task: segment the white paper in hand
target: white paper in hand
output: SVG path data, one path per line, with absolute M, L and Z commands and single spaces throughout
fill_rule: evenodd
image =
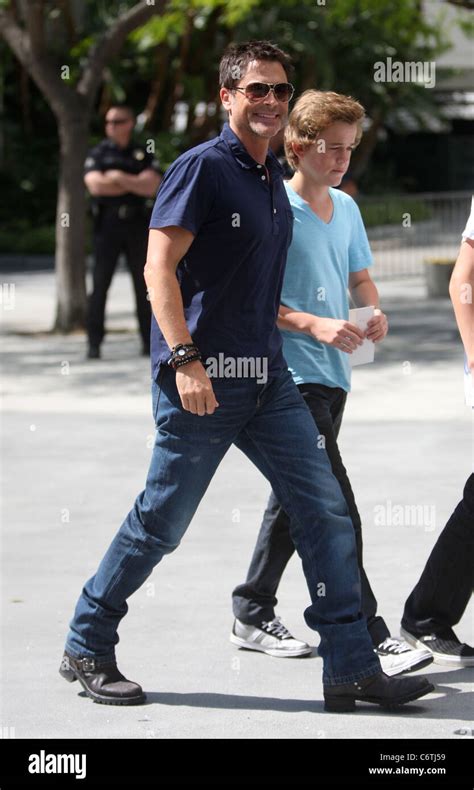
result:
M 349 356 L 351 367 L 363 364 L 372 363 L 374 360 L 374 349 L 375 345 L 372 341 L 365 338 L 361 346 L 358 346 L 356 350 Z M 374 306 L 358 308 L 349 310 L 349 322 L 355 325 L 364 332 L 367 328 L 368 321 L 374 316 Z

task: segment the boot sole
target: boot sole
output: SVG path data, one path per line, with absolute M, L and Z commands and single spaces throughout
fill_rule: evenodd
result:
M 70 669 L 67 670 L 60 668 L 59 673 L 66 681 L 71 683 L 78 680 L 83 688 L 87 696 L 92 699 L 95 703 L 102 704 L 123 706 L 124 705 L 136 705 L 144 703 L 146 700 L 146 693 L 135 697 L 123 698 L 115 698 L 97 694 L 89 689 L 82 678 L 74 670 Z
M 328 712 L 351 712 L 355 710 L 356 706 L 356 701 L 377 704 L 386 709 L 392 709 L 397 708 L 402 705 L 415 700 L 435 690 L 435 688 L 431 683 L 421 689 L 389 701 L 381 700 L 380 698 L 370 697 L 335 696 L 331 697 L 324 694 L 325 704 L 325 710 Z
M 295 649 L 288 651 L 278 650 L 270 648 L 266 648 L 255 643 L 247 641 L 231 633 L 230 637 L 230 641 L 239 648 L 261 652 L 274 657 L 283 658 L 299 657 L 309 655 L 313 652 L 311 647 Z
M 438 665 L 450 666 L 458 668 L 466 668 L 474 666 L 474 657 L 469 657 L 455 656 L 447 654 L 439 653 L 430 650 L 434 662 Z M 400 632 L 404 639 L 413 647 L 429 649 L 426 644 L 401 628 Z

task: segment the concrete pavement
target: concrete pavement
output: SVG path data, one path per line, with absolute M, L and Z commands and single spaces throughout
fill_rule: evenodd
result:
M 3 278 L 15 284 L 13 309 L 3 309 L 3 518 L 2 541 L 3 584 L 1 669 L 3 688 L 0 727 L 6 738 L 78 738 L 465 738 L 472 725 L 472 672 L 433 665 L 423 671 L 436 685 L 435 693 L 392 714 L 361 704 L 357 715 L 323 713 L 320 658 L 284 660 L 235 649 L 227 640 L 232 622 L 230 593 L 245 575 L 269 488 L 255 468 L 234 448 L 226 455 L 179 550 L 158 567 L 143 588 L 130 599 L 130 612 L 121 625 L 117 659 L 123 672 L 143 685 L 149 697 L 146 706 L 126 709 L 95 705 L 57 674 L 68 622 L 83 582 L 91 575 L 145 480 L 154 432 L 149 393 L 149 361 L 138 356 L 140 346 L 131 309 L 132 291 L 126 272 L 115 277 L 109 301 L 109 329 L 102 361 L 85 362 L 83 335 L 48 335 L 54 312 L 54 278 L 48 273 L 9 274 Z M 418 577 L 431 548 L 458 500 L 472 462 L 472 417 L 463 405 L 462 354 L 449 301 L 426 301 L 421 280 L 381 283 L 382 303 L 390 318 L 391 334 L 378 350 L 375 364 L 356 369 L 340 443 L 364 522 L 366 568 L 384 617 L 396 635 L 404 601 Z M 305 626 L 302 612 L 309 600 L 297 557 L 291 560 L 279 592 L 279 614 L 296 636 L 316 645 L 319 637 Z M 461 639 L 473 642 L 472 603 L 457 630 Z M 403 525 L 394 525 L 393 512 L 398 504 L 407 515 Z

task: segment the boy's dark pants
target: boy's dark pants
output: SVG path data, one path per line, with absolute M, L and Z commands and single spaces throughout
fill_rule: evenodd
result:
M 236 587 L 233 593 L 233 614 L 244 623 L 256 625 L 274 619 L 277 602 L 276 592 L 285 568 L 295 549 L 290 535 L 289 518 L 281 507 L 272 491 L 264 516 L 245 583 Z M 362 591 L 362 611 L 367 619 L 367 624 L 374 646 L 378 645 L 391 635 L 383 619 L 377 615 L 377 602 L 362 564 L 362 542 L 361 521 L 350 482 L 339 451 L 337 440 L 342 420 L 347 394 L 343 389 L 312 383 L 298 385 L 316 423 L 318 432 L 323 439 L 333 472 L 338 481 L 346 501 L 355 532 Z M 293 440 L 298 443 L 298 436 Z

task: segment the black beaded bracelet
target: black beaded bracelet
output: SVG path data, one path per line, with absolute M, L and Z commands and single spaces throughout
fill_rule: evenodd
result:
M 174 369 L 178 366 L 178 362 L 187 361 L 190 355 L 198 355 L 201 359 L 199 350 L 195 344 L 178 344 L 171 349 L 171 356 L 168 360 L 168 364 Z
M 175 370 L 182 366 L 183 366 L 193 361 L 203 359 L 201 354 L 198 350 L 197 353 L 193 353 L 176 361 L 172 361 L 170 364 Z

